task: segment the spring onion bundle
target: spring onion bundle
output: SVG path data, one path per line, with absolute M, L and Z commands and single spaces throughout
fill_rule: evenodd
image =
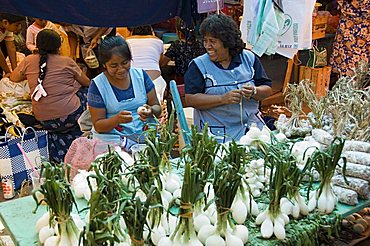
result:
M 192 245 L 196 246 L 198 245 L 202 245 L 196 236 L 193 219 L 194 208 L 194 204 L 199 201 L 202 197 L 203 190 L 201 190 L 198 184 L 202 182 L 202 178 L 200 170 L 197 166 L 192 164 L 190 160 L 185 160 L 185 170 L 183 180 L 183 184 L 181 192 L 181 197 L 180 212 L 179 216 L 180 218 L 176 228 L 170 238 L 165 238 L 160 240 L 158 245 L 166 245 L 166 243 L 170 243 L 172 245 Z
M 192 126 L 191 133 L 190 144 L 182 150 L 182 158 L 187 159 L 194 165 L 199 169 L 201 177 L 200 181 L 198 184 L 200 190 L 206 193 L 212 192 L 209 186 L 206 189 L 206 183 L 211 180 L 211 175 L 213 172 L 215 164 L 216 156 L 220 147 L 216 139 L 212 137 L 208 134 L 208 124 L 206 124 L 201 132 L 198 132 L 197 126 Z M 196 208 L 195 215 L 201 213 L 201 210 L 207 201 L 203 199 L 196 204 L 195 203 Z
M 345 158 L 342 158 L 341 155 L 345 140 L 337 137 L 333 141 L 327 150 L 322 151 L 317 149 L 308 160 L 307 163 L 309 166 L 314 168 L 320 175 L 320 184 L 318 190 L 312 191 L 309 197 L 309 211 L 316 207 L 322 213 L 329 214 L 334 210 L 337 199 L 335 195 L 331 186 L 331 182 L 336 170 L 340 160 L 343 159 L 342 170 L 343 177 L 345 176 L 346 164 Z
M 130 192 L 123 183 L 122 176 L 123 167 L 122 166 L 122 160 L 117 152 L 113 151 L 109 148 L 108 154 L 96 159 L 91 165 L 90 170 L 94 170 L 95 174 L 91 174 L 88 178 L 88 182 L 91 193 L 91 197 L 88 203 L 89 211 L 88 218 L 89 218 L 88 222 L 83 231 L 81 238 L 83 245 L 113 245 L 114 243 L 127 242 L 128 238 L 126 234 L 122 229 L 120 225 L 120 217 L 125 205 L 123 198 L 129 196 Z M 96 190 L 93 189 L 92 183 L 96 183 Z
M 156 191 L 157 193 L 156 189 L 153 185 L 149 190 L 145 201 L 143 201 L 137 196 L 135 197 L 136 193 L 135 192 L 130 195 L 123 198 L 124 205 L 121 210 L 125 223 L 127 226 L 127 230 L 131 240 L 131 245 L 136 246 L 140 246 L 144 245 L 144 227 L 147 223 L 147 215 L 152 208 L 162 207 L 160 204 L 153 204 L 152 196 Z
M 284 143 L 277 142 L 268 146 L 265 158 L 265 163 L 270 169 L 269 192 L 269 196 L 270 202 L 268 208 L 263 212 L 258 215 L 255 222 L 257 225 L 261 225 L 261 233 L 263 238 L 270 238 L 273 234 L 280 240 L 285 239 L 286 235 L 284 226 L 290 221 L 288 215 L 282 211 L 282 199 L 287 195 L 289 190 L 293 188 L 297 188 L 298 184 L 294 184 L 290 179 L 292 178 L 291 167 L 296 165 L 296 159 L 291 154 L 289 145 Z
M 215 172 L 213 182 L 213 187 L 215 195 L 215 201 L 217 209 L 217 220 L 216 229 L 213 234 L 209 235 L 205 242 L 205 246 L 218 245 L 243 245 L 247 240 L 248 229 L 242 225 L 237 226 L 236 228 L 231 218 L 230 210 L 238 190 L 241 185 L 242 179 L 244 172 L 246 157 L 245 147 L 237 145 L 233 140 L 225 150 L 226 153 L 219 164 L 215 166 Z M 244 231 L 245 233 L 243 239 L 237 236 L 238 235 L 237 231 Z M 241 209 L 248 209 L 245 207 L 234 208 L 242 213 Z
M 71 216 L 73 206 L 77 206 L 69 181 L 70 165 L 66 165 L 67 170 L 64 169 L 64 164 L 52 164 L 48 162 L 43 162 L 41 166 L 40 176 L 45 178 L 44 182 L 41 186 L 40 189 L 33 192 L 33 197 L 37 203 L 37 206 L 34 213 L 44 201 L 48 207 L 48 212 L 42 216 L 37 223 L 39 227 L 43 220 L 49 222 L 41 228 L 39 238 L 43 241 L 45 245 L 58 245 L 69 246 L 78 245 L 78 240 L 80 233 L 80 231 Z M 39 192 L 44 196 L 39 202 L 35 192 Z

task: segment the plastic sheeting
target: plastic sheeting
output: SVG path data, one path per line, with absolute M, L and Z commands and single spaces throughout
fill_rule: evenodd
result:
M 53 21 L 54 22 L 62 22 L 89 26 L 104 27 L 131 26 L 135 26 L 147 24 L 152 24 L 167 20 L 176 16 L 180 16 L 185 22 L 190 22 L 191 18 L 191 1 L 185 0 L 105 0 L 101 1 L 97 0 L 80 0 L 76 1 L 66 0 L 54 0 L 50 1 L 40 0 L 0 0 L 0 12 L 6 12 L 20 15 L 36 17 Z

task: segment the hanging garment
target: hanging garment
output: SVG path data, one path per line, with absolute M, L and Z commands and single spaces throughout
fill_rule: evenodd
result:
M 312 38 L 312 11 L 316 0 L 283 0 L 284 12 L 285 19 L 284 24 L 279 36 L 278 41 L 278 46 L 277 53 L 292 59 L 295 53 L 296 54 L 298 50 L 307 49 L 311 48 Z
M 330 63 L 335 73 L 340 73 L 344 76 L 352 76 L 358 62 L 361 61 L 370 62 L 370 56 L 370 0 L 354 0 L 349 3 L 348 1 L 338 0 L 338 3 L 341 7 L 341 15 L 333 46 L 333 52 L 330 59 Z

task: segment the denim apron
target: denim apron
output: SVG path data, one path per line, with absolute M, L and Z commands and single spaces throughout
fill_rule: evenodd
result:
M 131 111 L 133 119 L 132 121 L 128 123 L 120 124 L 120 130 L 114 129 L 107 133 L 97 133 L 94 128 L 92 129 L 93 137 L 109 143 L 121 145 L 127 138 L 136 142 L 140 142 L 139 140 L 142 136 L 144 123 L 140 118 L 137 112 L 137 108 L 147 103 L 147 96 L 144 83 L 143 70 L 131 67 L 130 70 L 130 75 L 132 86 L 133 84 L 134 97 L 126 100 L 118 101 L 110 84 L 104 73 L 101 74 L 94 78 L 94 81 L 101 95 L 106 106 L 106 117 L 110 118 L 117 114 L 122 110 Z
M 210 134 L 217 138 L 218 142 L 222 143 L 233 140 L 237 141 L 242 137 L 249 128 L 252 123 L 256 123 L 259 128 L 262 128 L 263 122 L 259 115 L 259 102 L 252 98 L 247 100 L 247 99 L 243 97 L 242 104 L 228 104 L 204 110 L 194 109 L 194 124 L 198 125 L 198 129 L 202 129 L 207 122 L 208 124 Z M 205 54 L 193 60 L 204 76 L 205 86 L 205 94 L 212 95 L 223 95 L 232 90 L 241 89 L 244 84 L 249 82 L 254 86 L 254 71 L 253 66 L 255 57 L 252 52 L 245 50 L 240 54 L 242 63 L 237 67 L 230 70 L 218 68 L 209 58 L 208 54 Z

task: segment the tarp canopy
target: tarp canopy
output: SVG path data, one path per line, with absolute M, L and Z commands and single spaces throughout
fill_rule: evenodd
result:
M 134 26 L 157 23 L 178 16 L 182 18 L 185 22 L 190 22 L 191 16 L 191 0 L 48 0 L 0 0 L 0 12 L 5 12 L 19 15 L 35 17 L 50 20 L 56 22 L 62 22 L 89 26 L 102 27 Z

